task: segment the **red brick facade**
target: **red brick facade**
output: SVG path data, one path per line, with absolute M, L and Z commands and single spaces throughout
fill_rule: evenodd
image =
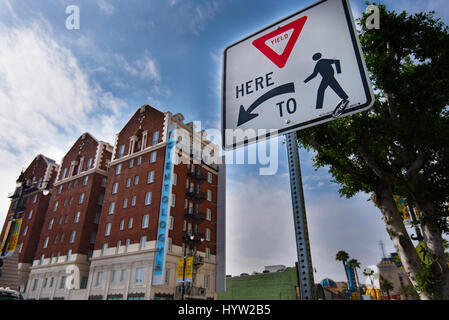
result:
M 27 189 L 31 192 L 23 194 L 22 203 L 24 210 L 20 216 L 23 219 L 17 244 L 18 246 L 16 251 L 20 251 L 18 259 L 19 263 L 27 263 L 32 264 L 40 237 L 42 226 L 44 222 L 50 199 L 50 195 L 44 196 L 42 191 L 47 181 L 52 185 L 56 177 L 58 167 L 53 160 L 47 158 L 39 154 L 31 163 L 24 172 L 24 180 L 27 185 L 34 187 L 33 189 Z M 11 203 L 2 231 L 0 239 L 3 239 L 6 230 L 7 222 L 14 214 L 15 208 L 18 198 L 18 189 L 13 196 Z
M 104 143 L 98 141 L 87 133 L 79 138 L 63 159 L 57 180 L 54 184 L 46 218 L 43 226 L 38 248 L 35 255 L 35 260 L 39 260 L 42 255 L 46 258 L 61 256 L 65 256 L 68 250 L 72 250 L 72 254 L 81 254 L 88 255 L 94 245 L 90 240 L 91 234 L 97 230 L 99 217 L 102 206 L 102 200 L 106 183 L 106 162 L 111 156 L 111 147 Z M 73 240 L 70 236 L 75 232 Z M 63 173 L 65 170 L 65 178 Z

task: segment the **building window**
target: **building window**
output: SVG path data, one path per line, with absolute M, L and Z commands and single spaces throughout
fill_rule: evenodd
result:
M 130 239 L 127 239 L 125 243 L 125 252 L 128 252 L 130 243 Z
M 134 179 L 134 185 L 137 185 L 139 182 L 139 177 L 137 174 Z
M 95 244 L 97 232 L 95 231 L 94 230 L 91 234 L 90 239 L 90 244 Z
M 112 283 L 116 281 L 117 275 L 117 271 L 115 270 L 112 271 L 111 281 Z
M 112 190 L 112 194 L 116 194 L 118 190 L 118 182 L 114 182 Z
M 37 288 L 39 279 L 34 279 L 32 290 L 33 291 L 35 291 Z
M 131 200 L 131 206 L 135 206 L 136 204 L 136 196 L 133 196 Z
M 152 192 L 147 192 L 145 196 L 145 205 L 147 205 L 151 204 L 152 196 Z
M 213 179 L 212 181 L 212 173 L 210 172 L 208 172 L 208 182 L 211 183 L 212 183 Z
M 80 211 L 76 212 L 75 216 L 74 223 L 78 223 L 79 221 L 80 215 Z
M 171 201 L 171 207 L 175 207 L 176 199 L 176 195 L 174 194 L 172 194 Z
M 105 256 L 107 252 L 108 247 L 108 243 L 104 243 L 102 247 L 102 256 Z
M 63 289 L 65 288 L 66 276 L 62 276 L 61 279 L 59 287 L 59 289 Z
M 47 287 L 48 278 L 46 278 L 44 279 L 43 288 L 45 288 Z
M 80 289 L 85 289 L 87 288 L 88 278 L 87 276 L 83 276 L 81 280 Z
M 204 287 L 205 289 L 209 289 L 210 277 L 210 275 L 204 275 Z
M 211 209 L 207 208 L 206 211 L 206 219 L 209 221 L 211 221 Z
M 169 282 L 170 269 L 167 268 L 165 272 L 165 284 L 167 284 L 168 286 Z
M 28 219 L 31 219 L 33 214 L 33 210 L 31 209 L 28 215 Z
M 188 207 L 188 200 L 186 199 L 185 198 L 184 209 L 187 209 Z
M 95 215 L 94 219 L 94 223 L 97 224 L 99 224 L 101 213 L 99 212 L 98 211 Z
M 106 187 L 107 182 L 107 178 L 102 178 L 101 186 L 104 187 Z
M 102 192 L 98 197 L 97 202 L 97 204 L 101 206 L 103 205 L 104 195 Z
M 52 277 L 50 278 L 50 282 L 49 286 L 50 288 L 53 287 L 54 277 Z
M 189 181 L 189 179 L 186 179 L 186 189 L 188 189 L 190 184 Z
M 105 236 L 109 236 L 110 235 L 111 227 L 112 224 L 111 223 L 107 223 L 106 225 L 105 232 Z
M 72 249 L 68 250 L 66 257 L 66 261 L 70 261 L 72 250 L 70 250 Z
M 76 234 L 76 231 L 72 231 L 70 237 L 69 243 L 74 243 Z
M 209 260 L 211 258 L 210 249 L 211 248 L 206 248 L 205 251 L 205 258 Z
M 174 222 L 174 218 L 175 217 L 171 216 L 169 218 L 169 230 L 173 230 Z
M 151 151 L 150 158 L 150 163 L 152 163 L 156 162 L 157 155 L 157 151 L 153 151 L 152 153 Z
M 126 278 L 126 271 L 127 270 L 123 269 L 122 268 L 120 278 L 120 282 L 124 281 Z
M 115 174 L 118 175 L 122 172 L 121 171 L 122 164 L 121 163 L 116 166 Z
M 58 205 L 58 201 L 56 201 L 53 208 L 53 212 L 56 212 L 57 210 Z
M 58 241 L 58 235 L 57 233 L 54 239 L 54 243 L 55 245 Z
M 64 233 L 61 234 L 60 243 L 63 243 L 64 237 Z
M 124 156 L 125 146 L 126 145 L 121 145 L 119 149 L 119 153 L 118 158 L 122 158 Z
M 172 238 L 168 237 L 167 240 L 167 248 L 168 252 L 171 252 L 172 250 Z
M 137 159 L 137 165 L 140 166 L 142 162 L 142 156 L 139 156 Z
M 124 220 L 123 218 L 120 222 L 120 230 L 123 230 L 124 228 Z
M 86 186 L 88 181 L 88 178 L 90 177 L 86 176 L 85 176 L 83 180 L 83 186 Z
M 48 230 L 51 230 L 53 226 L 54 220 L 54 218 L 51 218 L 49 222 Z M 27 225 L 24 230 L 24 234 L 22 235 L 26 235 Z
M 176 186 L 177 184 L 177 175 L 175 172 L 173 175 L 173 185 Z
M 47 248 L 48 243 L 49 239 L 49 237 L 47 236 L 44 241 L 44 243 L 43 248 Z
M 133 218 L 129 218 L 128 225 L 128 229 L 132 229 L 133 225 Z
M 37 194 L 35 194 L 33 198 L 33 203 L 36 203 L 37 201 Z
M 64 185 L 60 185 L 58 188 L 57 194 L 61 194 L 63 186 Z
M 62 179 L 65 179 L 67 172 L 67 168 L 64 168 L 63 170 Z
M 143 283 L 143 269 L 141 268 L 136 268 L 136 273 L 135 282 L 136 284 L 140 284 Z
M 212 191 L 211 190 L 207 190 L 207 199 L 208 201 L 212 201 Z
M 131 159 L 129 163 L 129 168 L 132 168 L 133 166 L 134 159 Z
M 22 242 L 19 246 L 18 251 L 20 253 L 21 253 L 23 248 L 23 244 Z
M 79 204 L 82 204 L 84 200 L 85 195 L 84 191 L 80 196 L 79 200 Z
M 144 249 L 146 245 L 147 238 L 148 237 L 144 236 L 142 238 L 141 236 L 140 243 L 140 250 L 143 250 Z
M 128 178 L 126 183 L 126 187 L 129 188 L 131 185 L 131 178 Z
M 67 224 L 68 223 L 68 219 L 70 217 L 67 215 L 66 214 L 64 223 Z
M 115 202 L 111 202 L 109 208 L 108 214 L 113 214 L 115 209 Z
M 127 208 L 128 204 L 128 198 L 125 198 L 123 202 L 123 208 Z
M 206 241 L 211 241 L 211 230 L 208 228 L 206 228 Z
M 157 131 L 153 133 L 152 145 L 156 145 L 158 143 L 159 137 L 159 131 Z
M 154 182 L 154 179 L 155 171 L 150 171 L 148 174 L 147 183 L 149 184 Z
M 102 281 L 103 273 L 101 272 L 97 272 L 97 275 L 95 285 L 97 287 L 101 285 Z
M 143 216 L 142 223 L 142 229 L 144 229 L 148 228 L 149 224 L 149 214 L 147 214 Z
M 90 158 L 89 158 L 87 162 L 86 169 L 86 170 L 90 170 L 88 169 L 92 168 L 92 160 L 94 159 Z
M 185 232 L 187 229 L 187 224 L 186 220 L 184 220 L 183 225 L 183 231 Z

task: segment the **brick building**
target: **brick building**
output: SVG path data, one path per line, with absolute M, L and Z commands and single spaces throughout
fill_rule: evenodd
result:
M 224 270 L 224 219 L 217 224 L 217 215 L 224 215 L 224 168 L 219 179 L 219 167 L 215 164 L 208 164 L 204 161 L 192 161 L 208 149 L 206 158 L 218 155 L 218 147 L 205 140 L 203 134 L 196 132 L 193 123 L 184 124 L 182 114 L 173 115 L 169 112 L 162 112 L 149 106 L 141 106 L 117 135 L 110 167 L 101 217 L 87 285 L 87 295 L 89 299 L 180 299 L 181 287 L 177 281 L 177 260 L 185 255 L 194 257 L 194 278 L 185 291 L 190 298 L 215 298 L 216 283 L 224 282 L 224 272 L 217 277 L 217 270 Z M 173 148 L 172 135 L 175 129 L 183 132 L 183 149 Z M 174 154 L 177 158 L 174 163 L 170 162 Z M 195 144 L 199 146 L 198 150 L 191 149 Z M 217 260 L 217 242 L 219 251 Z
M 45 196 L 43 193 L 44 188 L 53 184 L 57 174 L 58 166 L 54 161 L 42 155 L 38 155 L 31 163 L 23 173 L 23 187 L 27 188 L 23 190 L 22 198 L 18 204 L 22 187 L 15 190 L 10 196 L 11 202 L 3 228 L 0 237 L 3 241 L 7 234 L 6 231 L 8 223 L 16 211 L 21 219 L 20 232 L 14 254 L 4 260 L 3 275 L 0 279 L 0 287 L 10 287 L 13 289 L 25 288 L 39 240 L 42 227 L 44 222 L 50 199 L 49 195 Z
M 48 209 L 35 253 L 25 297 L 29 299 L 76 299 L 70 289 L 81 289 L 86 286 L 88 277 L 90 261 L 94 247 L 95 239 L 101 212 L 107 178 L 107 170 L 113 149 L 109 144 L 97 140 L 88 133 L 83 133 L 62 160 L 56 179 L 54 183 Z

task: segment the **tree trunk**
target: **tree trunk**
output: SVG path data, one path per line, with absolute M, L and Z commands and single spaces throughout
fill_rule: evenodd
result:
M 345 273 L 347 280 L 348 291 L 350 291 L 349 282 L 349 277 L 348 273 L 346 269 L 345 261 L 342 261 L 342 263 L 344 267 Z
M 375 189 L 376 202 L 382 214 L 384 220 L 386 224 L 386 228 L 389 235 L 400 258 L 406 272 L 413 285 L 416 286 L 415 274 L 421 270 L 421 261 L 415 248 L 408 234 L 399 211 L 397 209 L 393 199 L 392 185 L 390 184 L 384 183 Z M 421 298 L 424 300 L 429 300 L 432 298 L 430 293 L 426 292 L 421 292 Z
M 436 284 L 433 298 L 439 300 L 449 300 L 449 268 L 447 262 L 447 258 L 444 252 L 442 233 L 441 229 L 435 222 L 435 214 L 433 206 L 430 204 L 426 204 L 418 203 L 418 207 L 422 213 L 424 211 L 425 216 L 431 218 L 426 220 L 422 227 L 423 231 L 424 241 L 429 252 L 433 256 L 436 261 L 431 264 L 431 269 L 437 283 Z

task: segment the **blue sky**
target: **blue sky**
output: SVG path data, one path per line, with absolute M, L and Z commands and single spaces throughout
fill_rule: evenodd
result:
M 226 1 L 178 0 L 158 1 L 70 0 L 12 1 L 0 0 L 0 108 L 2 112 L 0 123 L 0 216 L 3 222 L 9 203 L 7 195 L 12 191 L 21 168 L 25 168 L 37 154 L 41 153 L 60 162 L 61 158 L 82 132 L 89 131 L 99 139 L 112 143 L 116 134 L 140 105 L 147 103 L 164 111 L 182 112 L 187 121 L 202 121 L 203 129 L 220 128 L 221 55 L 226 46 L 314 2 L 295 0 L 233 0 Z M 228 167 L 227 259 L 227 273 L 235 275 L 243 272 L 262 271 L 265 265 L 276 264 L 293 265 L 296 257 L 287 168 L 283 138 L 278 138 L 279 169 L 276 175 L 259 176 L 260 165 L 232 165 Z M 345 276 L 340 263 L 335 261 L 335 253 L 342 248 L 361 262 L 362 268 L 377 263 L 381 257 L 378 241 L 383 240 L 387 252 L 394 251 L 378 211 L 368 200 L 369 195 L 361 194 L 350 200 L 339 198 L 337 188 L 324 168 L 314 172 L 311 159 L 313 155 L 301 149 L 301 157 L 313 263 L 316 270 L 315 281 L 328 277 L 344 281 Z M 383 2 L 390 8 L 411 11 L 432 10 L 448 24 L 449 8 L 446 0 L 396 0 Z M 65 23 L 68 15 L 64 12 L 69 4 L 80 7 L 80 30 L 66 30 Z M 350 0 L 354 16 L 359 17 L 366 7 L 363 0 Z

